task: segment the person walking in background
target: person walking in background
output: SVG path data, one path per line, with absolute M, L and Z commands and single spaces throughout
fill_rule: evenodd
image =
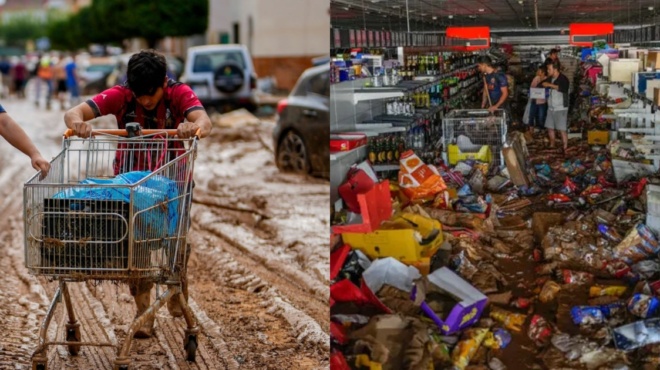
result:
M 60 103 L 61 110 L 65 110 L 65 104 L 67 96 L 67 73 L 65 68 L 66 64 L 66 60 L 64 58 L 57 60 L 58 59 L 53 60 L 54 67 L 53 68 L 54 82 L 57 87 L 56 94 L 58 99 Z
M 10 92 L 11 83 L 10 76 L 11 65 L 7 57 L 3 57 L 0 60 L 0 75 L 1 79 L 0 96 L 4 98 L 8 96 Z
M 13 64 L 11 71 L 11 76 L 13 81 L 14 89 L 17 98 L 21 99 L 25 98 L 25 85 L 27 77 L 27 68 L 24 62 L 23 58 L 16 58 Z
M 76 71 L 77 67 L 75 60 L 75 55 L 66 57 L 65 72 L 66 70 L 66 86 L 70 94 L 70 103 L 72 107 L 80 103 L 79 80 L 78 76 Z
M 37 68 L 37 80 L 36 89 L 35 104 L 38 108 L 39 106 L 41 92 L 41 88 L 45 85 L 47 89 L 46 92 L 46 108 L 49 109 L 51 108 L 51 101 L 53 89 L 53 69 L 52 62 L 50 56 L 47 54 L 40 58 Z
M 546 99 L 531 99 L 529 118 L 530 131 L 537 129 L 542 130 L 544 127 L 548 109 L 548 107 Z M 537 69 L 537 73 L 530 85 L 531 88 L 541 88 L 540 84 L 547 79 L 548 75 L 547 66 L 543 65 Z
M 548 78 L 541 85 L 545 88 L 549 88 L 550 90 L 548 105 L 548 111 L 545 123 L 545 126 L 548 130 L 549 139 L 551 148 L 554 148 L 555 142 L 555 132 L 557 129 L 560 133 L 563 145 L 563 151 L 566 152 L 568 145 L 567 129 L 568 109 L 568 96 L 570 85 L 568 78 L 559 71 L 560 66 L 558 62 L 553 62 L 547 66 L 548 74 Z

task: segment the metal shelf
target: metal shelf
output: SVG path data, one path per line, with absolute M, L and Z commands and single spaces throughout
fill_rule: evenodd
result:
M 375 172 L 382 172 L 399 170 L 400 168 L 400 166 L 398 165 L 392 164 L 390 165 L 374 165 L 372 166 Z

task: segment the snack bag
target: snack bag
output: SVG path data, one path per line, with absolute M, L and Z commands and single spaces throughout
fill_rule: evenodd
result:
M 455 369 L 462 370 L 466 368 L 472 358 L 476 353 L 489 330 L 484 328 L 480 328 L 478 329 L 473 329 L 469 338 L 459 342 L 452 352 L 452 360 Z
M 429 166 L 424 163 L 412 150 L 408 150 L 401 155 L 400 161 L 399 184 L 404 194 L 413 202 L 419 202 L 432 201 L 437 194 L 447 189 L 447 187 L 441 176 Z

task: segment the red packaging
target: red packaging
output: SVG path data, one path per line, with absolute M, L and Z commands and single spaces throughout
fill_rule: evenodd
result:
M 593 275 L 585 272 L 574 271 L 570 270 L 561 270 L 562 277 L 565 284 L 591 284 L 593 281 Z
M 552 194 L 548 196 L 548 200 L 551 201 L 555 202 L 560 203 L 570 202 L 571 200 L 569 197 L 563 194 Z
M 533 259 L 537 262 L 538 262 L 542 261 L 543 257 L 543 254 L 541 250 L 539 249 L 534 249 L 533 254 Z
M 596 185 L 591 185 L 586 188 L 581 194 L 583 197 L 588 197 L 592 198 L 603 193 L 603 189 L 602 185 L 598 184 Z
M 648 181 L 647 178 L 642 178 L 639 182 L 635 183 L 635 184 L 632 189 L 630 195 L 634 198 L 640 197 L 645 188 Z
M 331 321 L 330 331 L 331 337 L 334 340 L 339 344 L 343 345 L 348 343 L 348 338 L 346 332 L 346 328 L 342 325 L 333 321 Z
M 349 151 L 354 149 L 358 147 L 367 145 L 367 139 L 366 135 L 362 134 L 348 133 L 341 133 L 337 134 L 332 134 L 330 138 L 330 152 L 332 153 L 344 151 Z
M 563 189 L 567 192 L 572 193 L 576 191 L 577 189 L 577 187 L 574 182 L 573 183 L 569 177 L 566 177 L 566 179 L 563 185 Z
M 518 308 L 523 309 L 524 309 L 528 308 L 531 304 L 531 300 L 530 300 L 526 298 L 517 298 L 511 305 Z
M 338 351 L 333 350 L 331 355 L 330 362 L 330 369 L 333 370 L 350 370 L 350 366 L 348 364 L 342 353 Z
M 550 327 L 544 318 L 539 315 L 534 315 L 531 320 L 530 325 L 528 331 L 528 336 L 534 341 L 537 346 L 541 347 L 547 344 L 551 338 L 552 332 Z
M 607 187 L 612 188 L 616 186 L 616 184 L 610 182 L 605 179 L 605 176 L 602 175 L 598 177 L 598 184 L 602 185 L 603 187 Z

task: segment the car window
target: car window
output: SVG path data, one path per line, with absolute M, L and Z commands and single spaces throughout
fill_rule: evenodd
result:
M 308 93 L 313 93 L 318 95 L 325 96 L 329 97 L 329 77 L 327 72 L 323 72 L 318 74 L 311 77 L 308 84 Z
M 247 67 L 241 51 L 229 51 L 227 52 L 217 52 L 198 54 L 195 57 L 193 64 L 193 68 L 192 72 L 196 73 L 213 72 L 223 65 L 228 62 L 233 62 L 239 64 L 243 69 Z

